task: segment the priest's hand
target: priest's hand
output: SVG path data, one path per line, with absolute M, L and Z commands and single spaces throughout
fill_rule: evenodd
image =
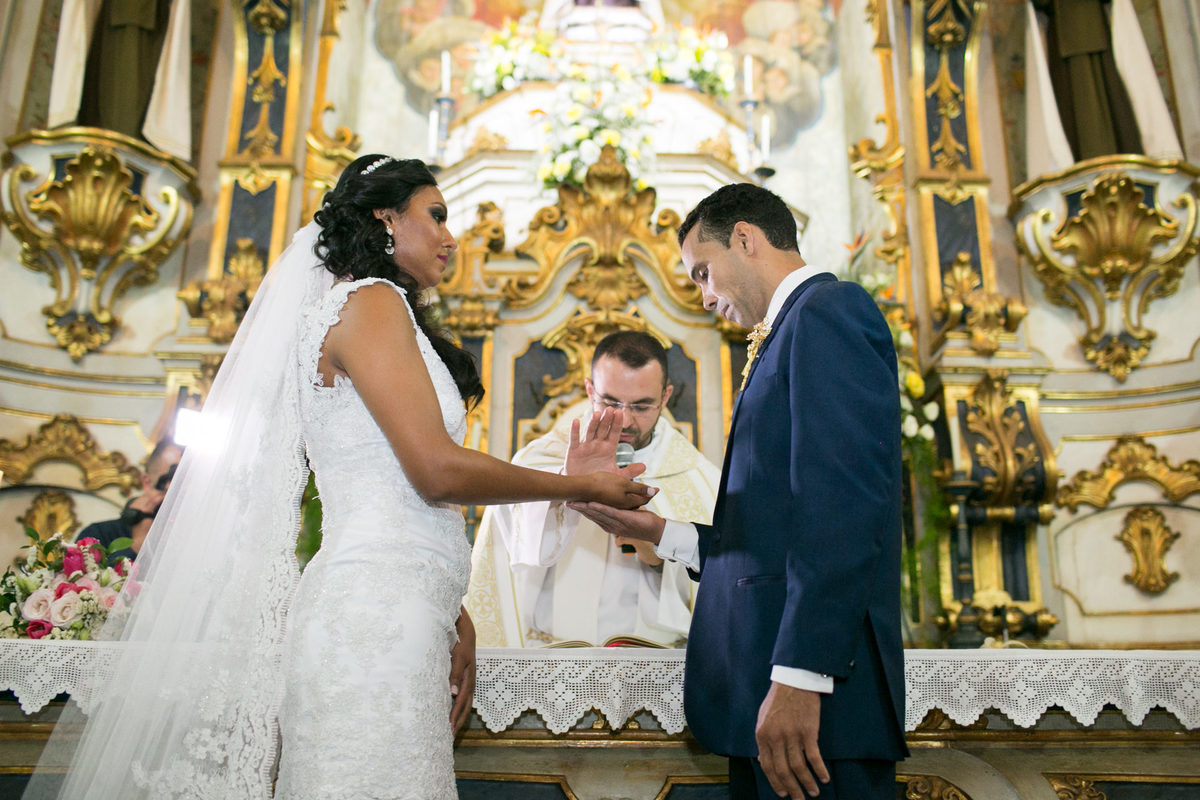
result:
M 450 693 L 453 699 L 450 715 L 451 731 L 456 734 L 465 724 L 472 708 L 476 676 L 475 650 L 476 638 L 474 625 L 464 606 L 456 623 L 458 641 L 451 650 Z
M 818 736 L 820 717 L 821 694 L 800 689 L 773 681 L 759 710 L 755 734 L 759 752 L 759 761 L 772 789 L 781 796 L 800 798 L 805 790 L 813 798 L 819 794 L 818 780 L 822 783 L 829 783 L 830 777 L 818 749 Z
M 616 467 L 616 451 L 624 423 L 624 412 L 606 408 L 601 412 L 594 412 L 588 420 L 584 435 L 580 436 L 580 420 L 572 420 L 564 471 L 568 475 L 579 475 L 597 472 L 615 472 L 630 480 L 645 471 L 645 464 L 632 464 L 623 468 Z
M 606 532 L 622 538 L 641 541 L 656 545 L 660 543 L 666 520 L 652 512 L 644 509 L 624 510 L 597 503 L 568 503 L 568 507 L 572 508 L 593 522 Z

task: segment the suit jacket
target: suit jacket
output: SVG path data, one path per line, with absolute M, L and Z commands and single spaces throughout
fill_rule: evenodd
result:
M 756 757 L 755 726 L 774 663 L 833 676 L 835 690 L 822 698 L 819 745 L 823 759 L 901 759 L 907 753 L 903 736 L 904 673 L 900 618 L 901 481 L 900 413 L 896 357 L 889 328 L 869 294 L 856 284 L 822 273 L 802 283 L 786 300 L 756 358 L 746 386 L 735 405 L 712 527 L 698 525 L 701 575 L 687 650 L 684 695 L 688 725 L 699 742 L 716 753 Z

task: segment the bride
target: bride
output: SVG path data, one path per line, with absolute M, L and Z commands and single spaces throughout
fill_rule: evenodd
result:
M 202 413 L 203 439 L 189 448 L 124 592 L 101 636 L 123 641 L 77 700 L 88 720 L 78 741 L 74 702 L 56 729 L 25 797 L 112 798 L 455 799 L 451 737 L 470 712 L 474 681 L 474 630 L 462 603 L 470 560 L 460 505 L 550 499 L 593 501 L 634 509 L 647 501 L 651 490 L 631 480 L 642 467 L 613 471 L 621 418 L 607 411 L 572 433 L 572 477 L 525 469 L 460 446 L 466 431 L 465 406 L 479 402 L 484 392 L 472 358 L 434 330 L 417 294 L 438 284 L 457 243 L 446 227 L 447 209 L 433 176 L 422 162 L 370 155 L 350 163 L 322 207 L 268 272 L 224 361 Z M 308 456 L 323 507 L 323 544 L 301 578 L 293 557 Z

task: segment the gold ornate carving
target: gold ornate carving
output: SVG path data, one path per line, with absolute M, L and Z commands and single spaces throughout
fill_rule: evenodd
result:
M 46 489 L 35 496 L 31 505 L 22 516 L 18 517 L 17 521 L 37 532 L 40 539 L 45 540 L 60 532 L 65 540 L 70 540 L 80 525 L 76 517 L 74 500 L 66 493 L 58 490 Z
M 952 80 L 949 58 L 951 52 L 963 44 L 967 35 L 966 29 L 958 22 L 954 9 L 955 4 L 969 20 L 973 16 L 970 7 L 962 0 L 931 0 L 926 18 L 929 23 L 926 33 L 927 42 L 939 51 L 939 67 L 936 77 L 925 90 L 926 97 L 937 96 L 937 111 L 940 118 L 939 134 L 932 147 L 935 166 L 952 174 L 959 172 L 963 165 L 962 154 L 966 152 L 966 147 L 955 138 L 950 121 L 961 116 L 965 97 L 963 89 Z M 964 196 L 955 181 L 951 185 L 947 198 L 953 203 L 960 202 Z
M 1168 572 L 1165 565 L 1166 552 L 1180 535 L 1167 527 L 1164 515 L 1156 509 L 1144 505 L 1133 509 L 1126 515 L 1122 532 L 1115 537 L 1121 541 L 1134 560 L 1133 572 L 1124 579 L 1145 593 L 1157 595 L 1162 593 L 1179 578 L 1179 572 Z
M 1049 302 L 1074 310 L 1087 327 L 1080 341 L 1086 359 L 1123 382 L 1149 351 L 1156 332 L 1145 326 L 1143 317 L 1151 301 L 1175 294 L 1186 264 L 1200 251 L 1194 190 L 1180 194 L 1173 204 L 1185 214 L 1182 223 L 1160 209 L 1156 196 L 1153 209 L 1145 204 L 1145 193 L 1128 174 L 1118 171 L 1099 175 L 1079 199 L 1080 212 L 1064 220 L 1047 242 L 1046 229 L 1052 222 L 1052 210 L 1044 208 L 1036 212 L 1031 224 L 1035 253 L 1023 236 L 1017 240 L 1042 284 Z M 1120 331 L 1115 321 L 1109 318 L 1120 314 Z
M 1178 503 L 1192 494 L 1200 491 L 1200 461 L 1190 460 L 1174 468 L 1165 456 L 1159 456 L 1155 447 L 1138 436 L 1124 436 L 1107 453 L 1106 460 L 1093 472 L 1081 470 L 1059 490 L 1056 500 L 1057 505 L 1066 507 L 1073 511 L 1083 502 L 1100 509 L 1107 507 L 1117 487 L 1129 481 L 1140 480 L 1156 484 L 1171 503 Z
M 31 182 L 38 176 L 29 164 L 17 166 L 10 177 L 4 222 L 22 244 L 20 259 L 25 268 L 48 275 L 57 299 L 42 309 L 50 332 L 75 361 L 106 344 L 121 324 L 114 311 L 116 302 L 132 287 L 150 285 L 158 279 L 158 268 L 175 249 L 190 229 L 192 210 L 174 187 L 164 186 L 158 196 L 164 205 L 162 212 L 150 206 L 142 195 L 133 192 L 134 173 L 113 148 L 98 144 L 85 144 L 78 154 L 62 164 L 63 177 L 48 176 L 39 186 L 22 197 L 17 184 Z M 175 230 L 182 214 L 183 226 Z
M 1080 776 L 1070 775 L 1045 775 L 1056 795 L 1059 800 L 1107 800 L 1103 792 L 1096 788 L 1093 781 Z
M 279 138 L 271 129 L 269 117 L 271 104 L 276 100 L 276 85 L 285 86 L 288 78 L 278 67 L 274 52 L 274 37 L 287 21 L 287 13 L 271 0 L 258 0 L 254 7 L 247 11 L 247 21 L 262 37 L 263 52 L 260 63 L 249 76 L 249 82 L 252 86 L 251 97 L 253 102 L 259 105 L 259 116 L 256 124 L 243 136 L 247 144 L 243 152 L 255 163 L 273 154 Z M 266 187 L 261 184 L 266 175 L 256 175 L 252 170 L 239 180 L 247 191 L 255 194 Z
M 481 126 L 477 131 L 471 143 L 468 147 L 466 153 L 467 157 L 483 152 L 493 152 L 506 150 L 509 145 L 508 139 L 501 134 L 493 132 Z
M 503 286 L 503 294 L 511 308 L 527 308 L 543 297 L 554 275 L 573 258 L 583 257 L 583 264 L 568 286 L 568 290 L 597 309 L 620 309 L 649 290 L 633 265 L 636 258 L 656 272 L 672 301 L 689 311 L 704 312 L 698 289 L 678 270 L 679 252 L 674 236 L 681 219 L 674 211 L 664 210 L 651 222 L 657 194 L 651 187 L 634 193 L 631 176 L 609 145 L 605 147 L 598 161 L 587 172 L 582 189 L 561 185 L 557 205 L 541 209 L 530 223 L 530 236 L 515 249 L 517 254 L 529 256 L 540 265 L 535 277 L 508 277 Z
M 448 307 L 443 323 L 458 335 L 482 336 L 491 331 L 499 324 L 500 283 L 497 277 L 488 273 L 487 264 L 489 257 L 503 252 L 505 241 L 502 210 L 493 202 L 487 201 L 479 204 L 476 211 L 476 221 L 468 231 L 460 237 L 459 246 L 451 263 L 451 268 L 443 277 L 437 291 Z
M 956 722 L 940 709 L 932 708 L 914 730 L 918 732 L 934 732 L 972 730 L 983 730 L 988 728 L 989 722 L 988 718 L 982 715 L 973 722 L 967 725 L 963 725 Z
M 361 145 L 361 138 L 346 126 L 337 127 L 331 136 L 325 132 L 323 115 L 334 110 L 334 105 L 326 100 L 326 91 L 331 54 L 340 36 L 339 29 L 340 16 L 346 6 L 346 0 L 332 0 L 325 4 L 322 26 L 320 35 L 316 79 L 314 89 L 312 115 L 306 137 L 306 157 L 304 177 L 304 205 L 301 218 L 308 221 L 320 206 L 324 193 L 333 188 L 341 171 L 352 161 Z
M 84 488 L 94 490 L 110 485 L 116 485 L 123 495 L 128 495 L 139 482 L 141 474 L 135 466 L 129 465 L 125 456 L 119 453 L 102 453 L 89 433 L 73 415 L 60 414 L 41 426 L 20 445 L 0 438 L 0 469 L 11 483 L 20 484 L 28 479 L 37 465 L 49 460 L 60 460 L 75 464 L 84 474 Z
M 905 800 L 973 800 L 970 796 L 958 787 L 940 776 L 930 775 L 913 776 L 903 775 L 898 775 L 897 780 L 905 783 Z
M 972 393 L 966 419 L 966 429 L 982 438 L 971 450 L 975 464 L 987 470 L 981 482 L 987 506 L 1010 506 L 1022 502 L 1022 490 L 1035 479 L 1034 472 L 1042 463 L 1037 441 L 1021 442 L 1027 426 L 1007 385 L 1007 370 L 989 369 Z M 1047 482 L 1052 484 L 1055 479 L 1047 474 Z M 1047 495 L 1053 496 L 1053 485 Z
M 229 259 L 227 270 L 219 278 L 192 282 L 176 295 L 183 301 L 193 319 L 204 319 L 208 321 L 207 336 L 215 342 L 228 343 L 232 341 L 238 327 L 264 276 L 264 262 L 251 238 L 240 238 L 236 240 L 236 251 Z
M 1014 332 L 1028 311 L 1016 298 L 1006 298 L 997 293 L 983 289 L 983 279 L 971 263 L 970 254 L 959 251 L 948 274 L 944 275 L 942 299 L 933 311 L 934 319 L 943 324 L 943 331 L 953 330 L 964 324 L 968 330 L 972 349 L 984 356 L 992 356 L 999 348 L 1001 331 Z
M 722 129 L 717 136 L 705 139 L 698 143 L 696 152 L 708 155 L 732 169 L 737 171 L 737 160 L 732 148 L 731 140 L 727 130 Z

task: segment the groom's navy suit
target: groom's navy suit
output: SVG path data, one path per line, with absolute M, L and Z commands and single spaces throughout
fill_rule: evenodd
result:
M 685 708 L 688 725 L 699 742 L 718 754 L 757 757 L 755 729 L 758 710 L 769 689 L 772 664 L 832 675 L 835 689 L 822 698 L 818 744 L 823 759 L 902 759 L 907 753 L 903 736 L 904 673 L 900 621 L 901 466 L 899 401 L 896 358 L 889 328 L 871 297 L 859 286 L 824 273 L 804 281 L 786 300 L 761 348 L 733 412 L 719 494 L 711 527 L 698 525 L 701 576 L 687 649 Z

